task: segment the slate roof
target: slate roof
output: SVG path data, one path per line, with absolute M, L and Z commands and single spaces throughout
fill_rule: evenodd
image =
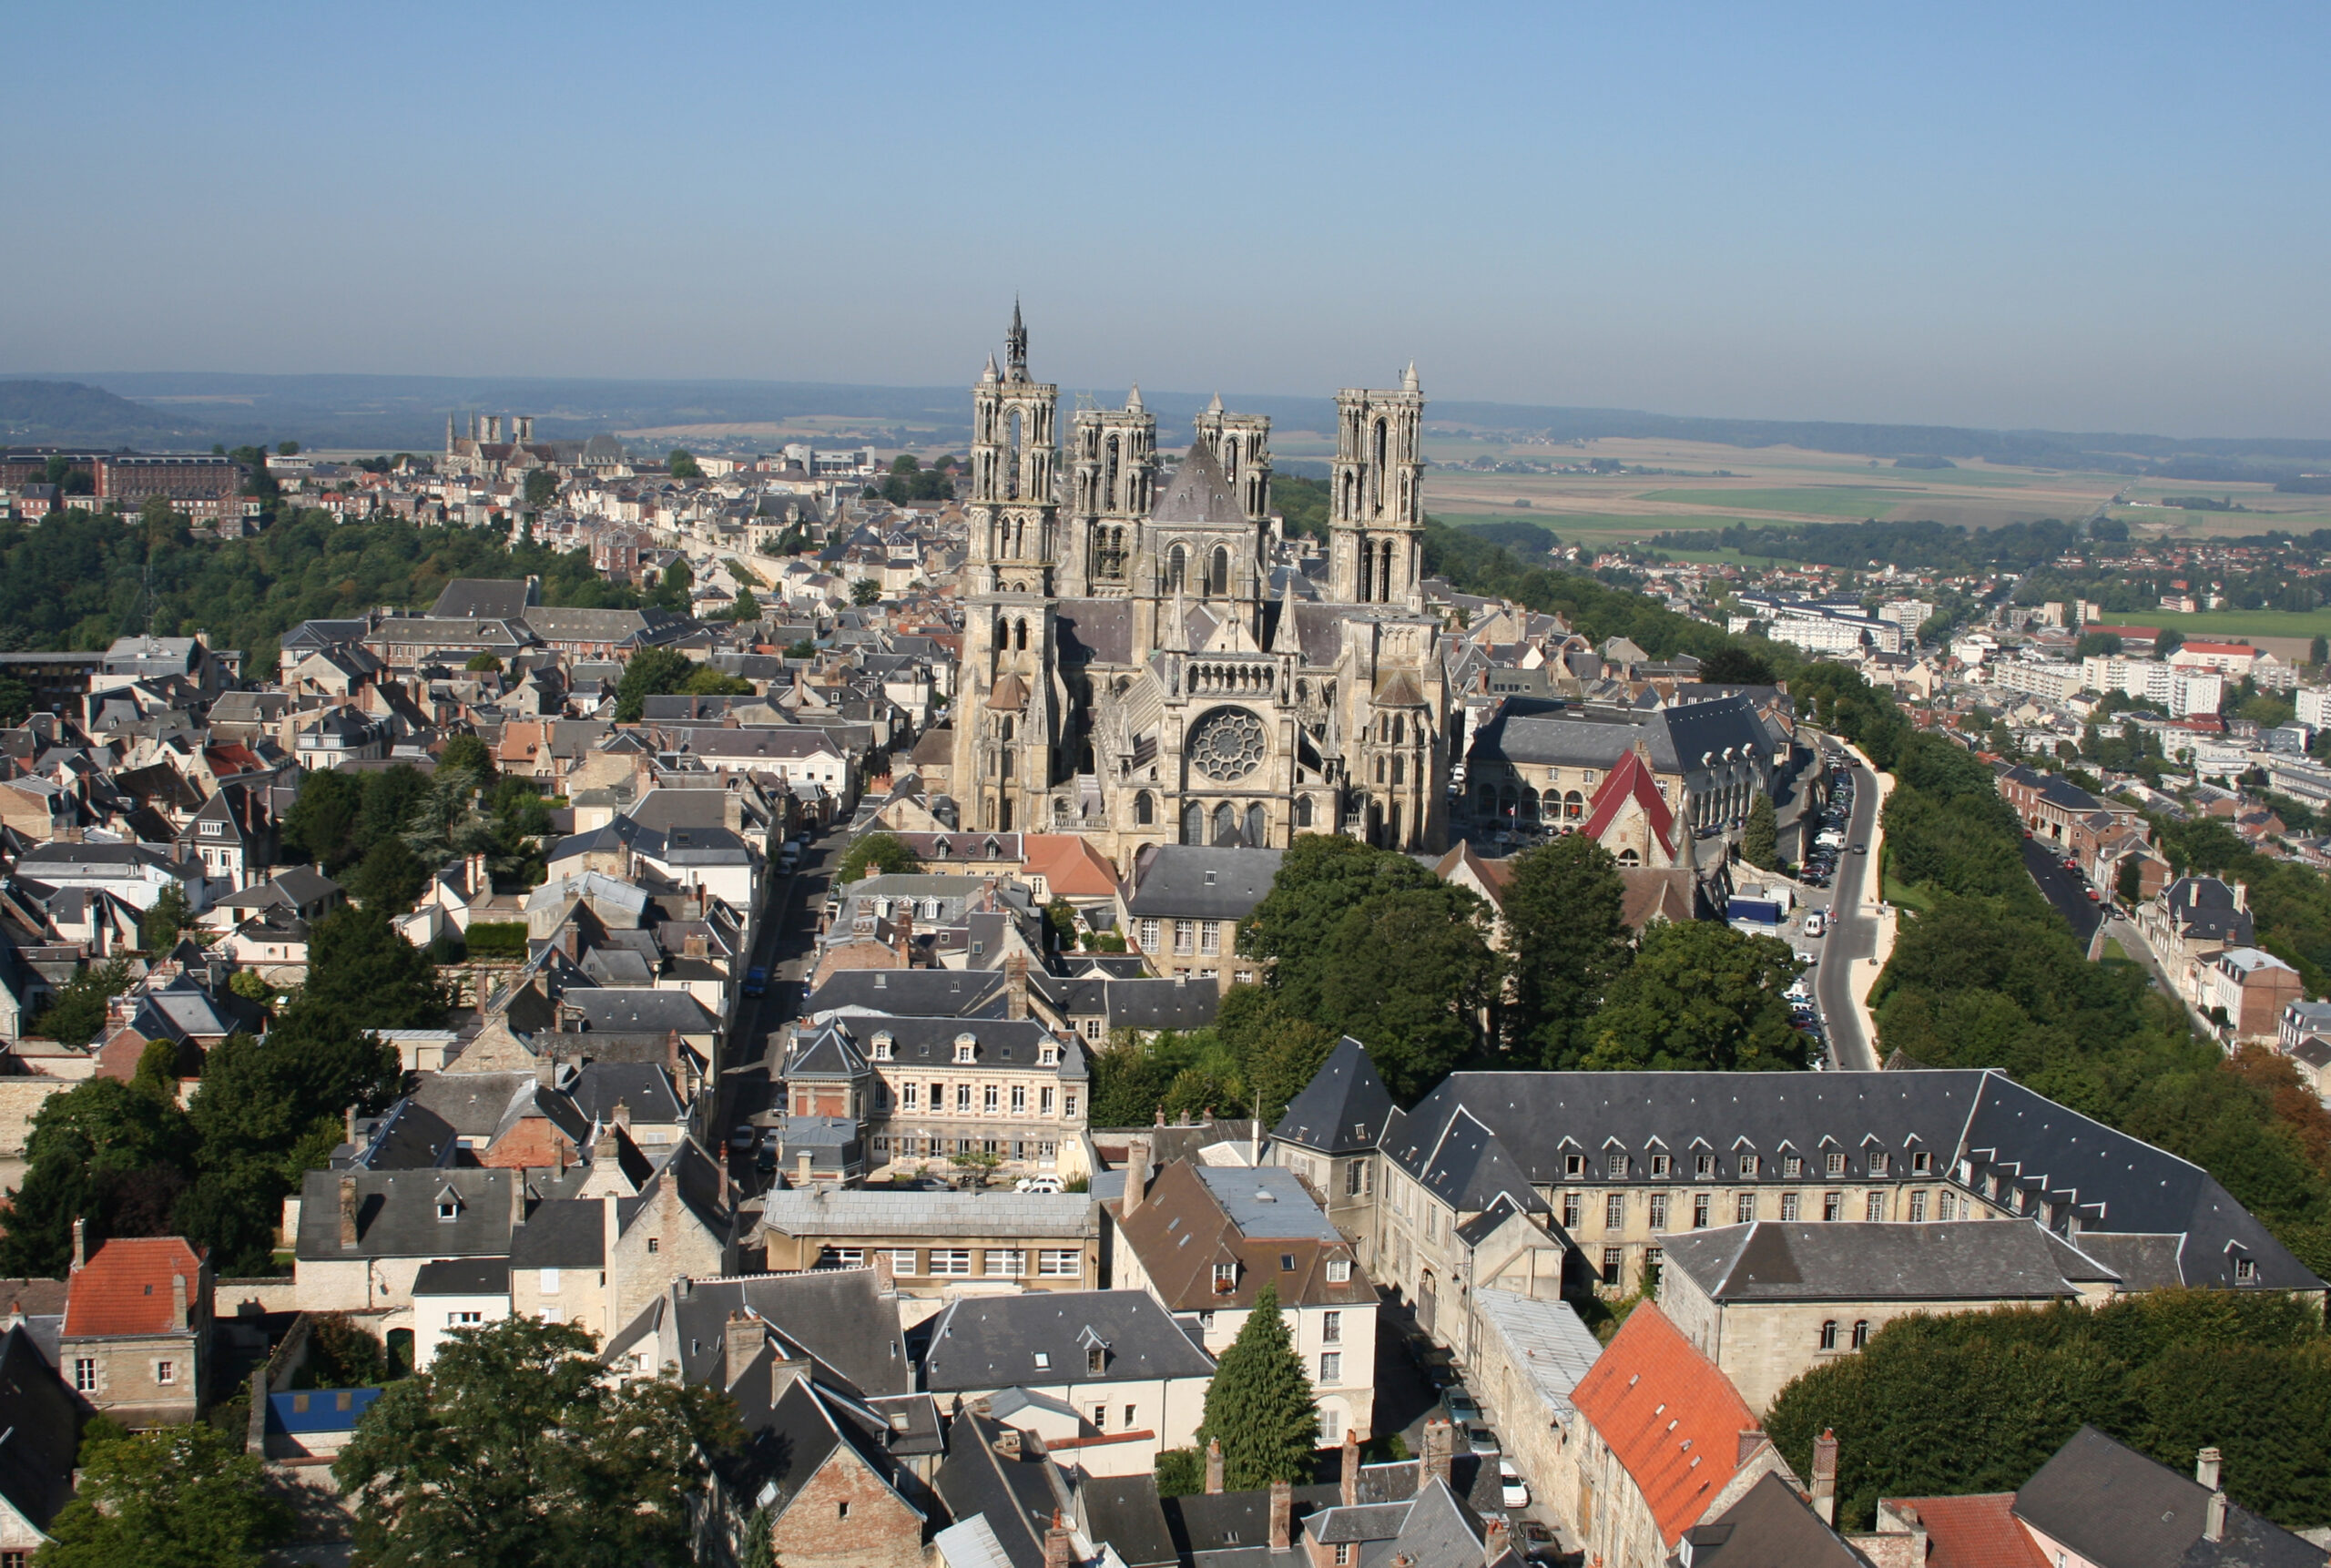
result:
M 507 1257 L 513 1207 L 512 1187 L 524 1173 L 500 1168 L 453 1168 L 402 1171 L 309 1171 L 303 1181 L 297 1257 L 316 1261 L 390 1257 Z M 357 1246 L 343 1248 L 340 1239 L 341 1180 L 355 1181 L 358 1204 Z M 454 1218 L 441 1221 L 436 1215 L 437 1193 L 450 1186 L 462 1198 Z
M 904 1395 L 912 1391 L 912 1376 L 894 1301 L 880 1295 L 872 1269 L 850 1269 L 694 1281 L 674 1286 L 657 1306 L 671 1314 L 684 1379 L 693 1382 L 717 1382 L 725 1352 L 725 1325 L 731 1312 L 746 1310 L 766 1321 L 780 1339 L 860 1393 L 871 1396 Z M 631 1342 L 636 1325 L 609 1346 L 610 1356 Z
M 411 1293 L 414 1296 L 485 1296 L 506 1295 L 510 1288 L 511 1264 L 504 1258 L 437 1259 L 424 1264 L 417 1270 Z
M 1005 977 L 1001 971 L 962 971 L 926 969 L 898 971 L 843 970 L 830 975 L 804 1003 L 804 1015 L 815 1017 L 837 1011 L 939 1018 L 1002 1017 Z M 1040 985 L 1042 977 L 1031 972 L 1031 985 Z
M 1187 1337 L 1156 1299 L 1143 1290 L 1036 1293 L 1007 1298 L 965 1298 L 950 1303 L 934 1322 L 923 1366 L 924 1386 L 932 1392 L 971 1391 L 1028 1384 L 1088 1384 L 1133 1380 L 1209 1377 L 1215 1362 Z M 1090 1373 L 1087 1349 L 1095 1340 L 1107 1348 L 1103 1372 Z M 1048 1355 L 1049 1368 L 1037 1367 L 1036 1354 Z
M 1160 490 L 1150 514 L 1152 523 L 1229 530 L 1254 529 L 1231 483 L 1227 479 L 1209 442 L 1194 441 L 1170 479 Z
M 2185 940 L 2216 941 L 2230 945 L 2249 945 L 2255 940 L 2251 912 L 2235 907 L 2234 890 L 2218 878 L 2188 876 L 2174 880 L 2161 893 L 2171 923 Z
M 1664 1237 L 1666 1267 L 1679 1268 L 1709 1296 L 1723 1302 L 1892 1299 L 2039 1301 L 2076 1298 L 2075 1280 L 2118 1285 L 2117 1276 L 2033 1223 L 1757 1223 Z
M 1001 1192 L 891 1192 L 860 1188 L 829 1191 L 822 1184 L 809 1188 L 773 1188 L 764 1196 L 762 1225 L 786 1236 L 1014 1237 L 1082 1237 L 1091 1233 L 1094 1222 L 1087 1195 Z
M 1244 919 L 1270 891 L 1285 851 L 1278 850 L 1157 845 L 1141 851 L 1125 898 L 1126 909 L 1135 917 L 1154 916 L 1233 921 Z
M 546 1268 L 597 1269 L 605 1266 L 605 1212 L 603 1199 L 552 1199 L 534 1203 L 524 1222 L 512 1227 L 508 1264 L 511 1268 Z
M 0 1336 L 0 1494 L 34 1529 L 43 1531 L 70 1498 L 81 1421 L 73 1398 L 27 1329 L 17 1325 Z
M 1043 1535 L 1066 1496 L 1055 1489 L 1051 1462 L 1027 1444 L 1018 1459 L 997 1453 L 995 1444 L 1003 1429 L 1000 1423 L 967 1411 L 957 1416 L 949 1431 L 947 1455 L 936 1472 L 934 1489 L 957 1521 L 982 1516 L 1013 1568 L 1043 1568 Z
M 619 1102 L 636 1123 L 679 1123 L 686 1115 L 667 1068 L 657 1064 L 590 1062 L 580 1067 L 563 1087 L 578 1112 L 593 1124 L 611 1124 Z
M 1325 1064 L 1291 1102 L 1272 1135 L 1275 1139 L 1331 1155 L 1355 1154 L 1375 1145 L 1394 1103 L 1359 1041 L 1347 1034 L 1339 1041 Z
M 1172 1532 L 1159 1498 L 1154 1473 L 1120 1477 L 1089 1477 L 1077 1490 L 1081 1518 L 1087 1538 L 1110 1544 L 1128 1568 L 1165 1568 L 1180 1561 Z
M 1375 1289 L 1353 1258 L 1350 1248 L 1291 1171 L 1277 1166 L 1213 1168 L 1186 1159 L 1174 1161 L 1156 1175 L 1141 1207 L 1118 1219 L 1124 1244 L 1138 1257 L 1155 1294 L 1175 1311 L 1199 1311 L 1251 1306 L 1263 1287 L 1273 1286 L 1284 1304 L 1311 1306 L 1359 1305 L 1375 1300 Z M 1213 1279 L 1217 1264 L 1233 1266 L 1232 1289 L 1218 1292 Z M 1347 1280 L 1330 1281 L 1324 1266 L 1331 1259 L 1352 1265 Z
M 1671 775 L 1698 769 L 1709 754 L 1720 759 L 1726 748 L 1753 759 L 1770 751 L 1768 734 L 1751 700 L 1737 696 L 1645 711 L 1510 701 L 1476 733 L 1468 753 L 1476 772 L 1483 762 L 1503 761 L 1538 766 L 1610 769 L 1640 739 L 1647 743 L 1654 770 Z
M 2085 1424 L 2015 1493 L 2014 1516 L 2090 1562 L 2125 1568 L 2322 1568 L 2324 1552 L 2237 1504 L 2229 1504 L 2224 1541 L 2214 1543 L 2201 1540 L 2210 1492 L 2190 1476 L 2164 1466 Z
M 586 1030 L 632 1033 L 675 1030 L 684 1034 L 716 1033 L 720 1023 L 690 993 L 651 989 L 577 987 L 567 990 L 561 1000 L 581 1013 Z
M 1692 1568 L 1866 1568 L 1867 1560 L 1822 1522 L 1804 1499 L 1776 1473 L 1768 1472 L 1758 1479 L 1738 1501 L 1714 1520 L 1686 1531 L 1683 1538 L 1691 1543 Z
M 429 613 L 435 617 L 459 619 L 472 618 L 514 619 L 524 616 L 529 608 L 530 585 L 525 579 L 511 580 L 456 578 L 448 582 Z M 361 636 L 364 626 L 362 622 L 309 623 L 322 627 L 353 626 L 352 636 Z

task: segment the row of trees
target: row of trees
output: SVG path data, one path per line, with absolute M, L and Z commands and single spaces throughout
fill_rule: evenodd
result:
M 72 1221 L 86 1217 L 95 1237 L 180 1234 L 211 1251 L 220 1275 L 270 1273 L 277 1216 L 306 1170 L 325 1166 L 349 1105 L 369 1112 L 386 1107 L 402 1087 L 398 1058 L 373 1030 L 442 1025 L 446 1009 L 431 962 L 392 927 L 384 909 L 349 907 L 326 916 L 311 928 L 310 979 L 276 1017 L 263 1039 L 235 1033 L 208 1053 L 198 1087 L 183 1111 L 177 1103 L 176 1047 L 165 1040 L 150 1047 L 131 1081 L 95 1078 L 49 1099 L 34 1119 L 26 1147 L 27 1171 L 11 1198 L 8 1224 L 0 1239 L 0 1274 L 59 1277 L 69 1262 Z
M 1300 835 L 1287 850 L 1272 889 L 1237 932 L 1238 952 L 1270 963 L 1264 983 L 1230 989 L 1213 1029 L 1143 1043 L 1123 1039 L 1094 1054 L 1094 1116 L 1099 1125 L 1140 1123 L 1156 1107 L 1276 1116 L 1344 1033 L 1367 1041 L 1374 1064 L 1396 1096 L 1410 1102 L 1456 1067 L 1780 1069 L 1807 1065 L 1805 1038 L 1791 1027 L 1782 993 L 1800 967 L 1785 943 L 1704 921 L 1655 924 L 1637 942 L 1624 922 L 1624 884 L 1610 854 L 1583 835 L 1563 836 L 1516 857 L 1504 899 L 1507 937 L 1501 951 L 1489 905 L 1407 857 L 1335 835 Z

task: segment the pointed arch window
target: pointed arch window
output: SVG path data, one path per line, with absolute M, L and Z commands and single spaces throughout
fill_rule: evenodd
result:
M 1181 843 L 1186 846 L 1203 846 L 1206 842 L 1206 814 L 1204 807 L 1196 800 L 1186 803 L 1182 812 Z
M 1230 554 L 1226 546 L 1217 545 L 1211 553 L 1206 584 L 1206 596 L 1212 597 L 1227 596 L 1229 590 L 1230 566 Z
M 1169 550 L 1167 556 L 1167 591 L 1179 591 L 1186 586 L 1187 555 L 1184 546 L 1177 544 Z

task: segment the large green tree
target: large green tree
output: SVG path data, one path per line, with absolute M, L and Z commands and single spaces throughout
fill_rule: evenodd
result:
M 742 1441 L 732 1402 L 713 1388 L 661 1379 L 615 1381 L 594 1360 L 595 1339 L 578 1328 L 519 1317 L 480 1329 L 454 1330 L 426 1372 L 390 1385 L 334 1463 L 334 1476 L 355 1507 L 357 1552 L 373 1568 L 433 1568 L 450 1562 L 486 1568 L 629 1568 L 693 1562 L 690 1504 L 707 1475 L 705 1455 Z
M 1778 864 L 1776 812 L 1770 796 L 1759 792 L 1753 804 L 1743 830 L 1741 858 L 1755 867 L 1766 870 L 1776 870 Z
M 140 922 L 141 936 L 148 952 L 158 955 L 165 953 L 176 945 L 180 932 L 193 921 L 192 911 L 182 885 L 174 878 L 165 883 L 155 901 L 142 915 Z
M 282 820 L 280 833 L 284 848 L 292 856 L 319 863 L 328 874 L 337 874 L 355 858 L 354 838 L 367 799 L 361 776 L 325 768 L 306 771 L 300 780 L 297 795 Z
M 101 1420 L 84 1437 L 76 1493 L 49 1525 L 51 1539 L 35 1559 L 44 1568 L 259 1568 L 292 1532 L 292 1512 L 269 1492 L 263 1462 L 208 1422 L 167 1427 L 131 1435 Z
M 1645 934 L 1634 962 L 1610 985 L 1605 1004 L 1588 1026 L 1595 1041 L 1583 1064 L 1592 1069 L 1715 1070 L 1802 1069 L 1809 1060 L 1806 1037 L 1793 1028 L 1782 993 L 1802 968 L 1784 941 L 1743 933 L 1714 921 L 1655 922 Z
M 1332 932 L 1318 968 L 1319 1011 L 1311 1021 L 1328 1037 L 1349 1033 L 1369 1043 L 1372 1061 L 1393 1095 L 1407 1101 L 1421 1095 L 1484 1043 L 1484 1018 L 1496 994 L 1499 963 L 1489 944 L 1488 906 L 1465 889 L 1438 885 L 1380 895 L 1347 912 Z
M 374 845 L 347 880 L 347 890 L 362 906 L 402 914 L 429 884 L 431 871 L 402 837 L 390 837 Z
M 646 647 L 633 653 L 618 683 L 616 718 L 619 722 L 636 722 L 641 718 L 647 697 L 680 692 L 698 667 L 677 650 L 662 647 Z
M 1221 1357 L 1206 1391 L 1204 1415 L 1197 1437 L 1202 1447 L 1216 1440 L 1221 1444 L 1226 1488 L 1235 1491 L 1260 1489 L 1277 1481 L 1301 1482 L 1310 1479 L 1320 1429 L 1312 1385 L 1293 1343 L 1274 1283 L 1263 1285 L 1239 1333 Z
M 851 843 L 836 873 L 837 883 L 850 883 L 870 875 L 914 873 L 922 870 L 922 864 L 904 841 L 890 832 L 865 833 Z
M 1583 834 L 1566 834 L 1516 856 L 1502 901 L 1512 982 L 1504 1025 L 1505 1041 L 1518 1061 L 1557 1070 L 1579 1067 L 1596 1039 L 1588 1023 L 1632 955 L 1623 915 L 1624 885 L 1612 854 Z
M 92 1247 L 110 1235 L 148 1236 L 171 1233 L 175 1206 L 185 1188 L 196 1137 L 188 1117 L 171 1098 L 175 1086 L 143 1078 L 130 1083 L 95 1077 L 48 1099 L 34 1117 L 25 1149 L 26 1167 L 23 1181 L 8 1197 L 7 1225 L 0 1238 L 0 1275 L 60 1278 L 70 1262 L 72 1226 L 76 1217 L 89 1221 Z
M 110 999 L 127 993 L 134 980 L 126 959 L 117 958 L 101 964 L 87 965 L 70 981 L 52 993 L 48 1004 L 34 1021 L 29 1033 L 72 1045 L 87 1045 L 106 1023 Z

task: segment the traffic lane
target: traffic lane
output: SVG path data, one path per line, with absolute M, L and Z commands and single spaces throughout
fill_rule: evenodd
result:
M 830 881 L 831 866 L 844 850 L 840 835 L 830 832 L 814 842 L 792 875 L 772 874 L 773 881 L 746 966 L 768 969 L 769 979 L 763 996 L 742 998 L 728 1044 L 728 1061 L 720 1074 L 712 1134 L 725 1141 L 730 1138 L 733 1129 L 772 1108 L 774 1089 L 766 1070 L 769 1035 L 782 1031 L 796 1014 L 801 993 L 796 982 L 814 945 L 818 911 Z
M 1853 960 L 1870 957 L 1875 952 L 1876 921 L 1867 902 L 1871 869 L 1868 848 L 1877 818 L 1875 780 L 1867 769 L 1853 766 L 1854 801 L 1848 820 L 1847 844 L 1838 857 L 1829 909 L 1830 930 L 1824 939 L 1814 985 L 1834 1065 L 1847 1070 L 1874 1070 L 1877 1065 L 1874 1046 L 1863 1031 L 1850 992 L 1850 964 Z
M 2045 899 L 2066 919 L 2083 946 L 2090 942 L 2102 918 L 2099 906 L 2086 896 L 2087 882 L 2077 873 L 2067 870 L 2050 847 L 2032 838 L 2022 842 L 2024 863 Z

